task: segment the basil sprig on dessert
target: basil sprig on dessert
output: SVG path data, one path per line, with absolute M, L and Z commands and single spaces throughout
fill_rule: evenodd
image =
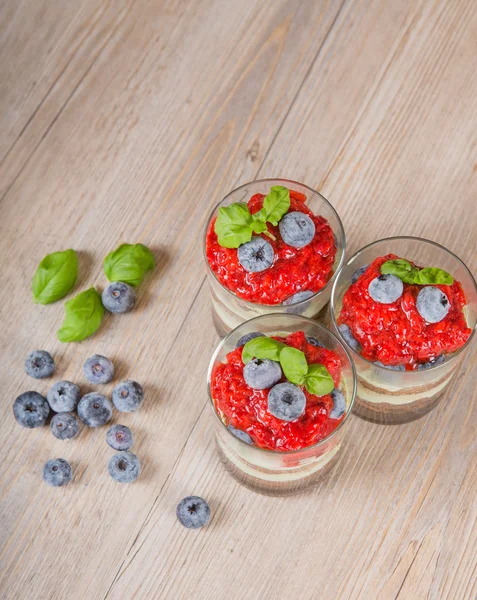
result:
M 279 362 L 285 377 L 292 383 L 296 385 L 304 385 L 309 393 L 319 396 L 323 396 L 331 393 L 334 388 L 334 381 L 330 374 L 324 365 L 320 364 L 314 364 L 308 365 L 305 354 L 301 351 L 272 338 L 266 337 L 256 337 L 245 344 L 242 351 L 242 359 L 244 364 L 248 364 L 252 359 L 268 360 Z
M 414 266 L 408 261 L 404 259 L 395 259 L 383 263 L 380 270 L 383 275 L 395 275 L 405 283 L 421 285 L 433 285 L 437 284 L 446 285 L 451 285 L 454 281 L 453 277 L 447 272 L 438 268 L 426 268 L 420 269 Z
M 32 280 L 32 291 L 34 302 L 46 305 L 62 298 L 71 291 L 75 284 L 78 273 L 78 260 L 76 252 L 72 249 L 56 252 L 46 255 L 39 264 Z
M 147 272 L 151 270 L 155 267 L 155 261 L 152 253 L 147 246 L 140 244 L 122 244 L 114 251 L 107 255 L 104 261 L 104 271 L 108 279 L 112 282 L 122 282 L 135 287 L 139 286 L 142 282 Z
M 269 194 L 264 198 L 262 208 L 252 216 L 246 203 L 238 202 L 220 208 L 218 216 L 214 226 L 214 230 L 217 236 L 219 245 L 228 248 L 237 248 L 251 240 L 253 233 L 263 233 L 275 240 L 273 235 L 268 231 L 267 221 L 276 226 L 282 217 L 286 214 L 290 207 L 290 190 L 282 186 L 272 186 Z

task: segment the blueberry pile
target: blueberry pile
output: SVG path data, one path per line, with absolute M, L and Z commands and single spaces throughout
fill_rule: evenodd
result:
M 144 399 L 144 391 L 139 383 L 129 380 L 117 384 L 112 393 L 112 402 L 105 394 L 94 391 L 81 396 L 80 386 L 67 380 L 55 382 L 48 391 L 46 397 L 35 391 L 26 391 L 16 398 L 13 405 L 13 412 L 16 420 L 22 427 L 31 428 L 45 426 L 51 414 L 50 427 L 51 433 L 59 440 L 71 440 L 80 433 L 80 422 L 89 427 L 94 428 L 107 424 L 113 416 L 113 406 L 120 412 L 133 412 L 140 407 Z M 141 468 L 140 462 L 136 455 L 129 451 L 133 443 L 133 434 L 128 427 L 120 424 L 111 426 L 106 435 L 107 444 L 117 451 L 108 463 L 108 472 L 113 479 L 122 483 L 130 483 L 138 478 Z M 95 384 L 108 383 L 114 378 L 114 365 L 107 357 L 95 355 L 87 359 L 83 368 L 86 379 Z M 72 480 L 72 470 L 70 464 L 63 458 L 48 460 L 43 469 L 43 480 L 48 484 L 55 487 L 64 486 Z M 54 360 L 48 352 L 41 350 L 30 353 L 25 362 L 25 372 L 33 378 L 40 379 L 51 376 L 55 370 Z

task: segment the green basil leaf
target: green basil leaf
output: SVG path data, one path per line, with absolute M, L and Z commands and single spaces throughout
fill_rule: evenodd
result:
M 32 291 L 34 303 L 47 304 L 57 301 L 66 295 L 73 287 L 76 281 L 78 273 L 78 260 L 76 252 L 71 249 L 63 251 L 55 252 L 46 256 L 39 264 L 32 280 Z
M 241 245 L 251 240 L 252 234 L 252 226 L 253 218 L 246 203 L 238 203 L 233 203 L 228 206 L 219 208 L 219 213 L 214 226 L 214 230 L 218 238 L 218 243 L 222 246 L 228 248 L 237 248 Z
M 254 220 L 251 224 L 250 228 L 254 231 L 253 232 L 260 234 L 258 233 L 266 232 L 267 230 L 267 226 L 265 222 Z
M 272 186 L 269 194 L 264 198 L 263 207 L 259 212 L 263 214 L 262 218 L 276 226 L 280 220 L 288 211 L 290 207 L 290 193 L 289 189 L 283 186 Z
M 280 364 L 286 378 L 292 383 L 299 385 L 303 385 L 308 371 L 308 366 L 305 355 L 303 352 L 295 348 L 286 346 L 280 351 Z
M 392 260 L 383 263 L 380 270 L 382 274 L 390 274 L 395 275 L 401 278 L 402 275 L 406 276 L 414 270 L 415 270 L 411 263 L 404 259 L 398 259 Z
M 305 387 L 309 393 L 319 396 L 323 396 L 329 394 L 334 388 L 334 381 L 327 369 L 323 364 L 313 364 L 308 367 L 308 372 L 305 379 Z
M 152 252 L 144 244 L 122 244 L 114 251 L 107 255 L 104 261 L 104 270 L 106 275 L 111 282 L 120 281 L 135 286 L 141 285 L 146 273 L 155 267 L 155 261 Z
M 254 358 L 264 359 L 268 359 L 279 362 L 280 353 L 285 344 L 271 338 L 262 336 L 262 337 L 253 338 L 244 345 L 242 352 L 242 361 L 246 364 Z
M 96 332 L 100 325 L 104 314 L 104 308 L 101 300 L 101 296 L 93 286 L 65 303 L 65 317 L 61 328 L 57 333 L 58 339 L 62 342 L 80 341 L 90 336 Z
M 438 268 L 425 268 L 418 271 L 414 277 L 414 283 L 421 285 L 433 284 L 452 285 L 454 281 L 453 277 L 447 272 Z

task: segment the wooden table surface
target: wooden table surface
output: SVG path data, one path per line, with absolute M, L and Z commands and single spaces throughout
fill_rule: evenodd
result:
M 477 269 L 477 12 L 472 0 L 239 0 L 23 0 L 3 0 L 0 7 L 0 84 L 1 430 L 0 597 L 11 599 L 309 599 L 475 599 L 477 595 L 477 352 L 474 344 L 440 407 L 417 423 L 385 427 L 351 417 L 347 449 L 339 467 L 318 489 L 293 498 L 271 498 L 255 494 L 237 484 L 222 467 L 215 451 L 206 394 L 206 368 L 218 340 L 213 329 L 201 247 L 201 233 L 209 209 L 235 186 L 257 178 L 279 176 L 300 180 L 324 193 L 343 219 L 350 253 L 379 237 L 406 233 L 434 239 L 457 253 L 475 273 Z M 143 383 L 148 398 L 141 412 L 114 418 L 133 428 L 144 473 L 135 485 L 121 486 L 110 479 L 105 468 L 111 452 L 104 440 L 105 429 L 85 430 L 71 444 L 55 440 L 47 428 L 24 430 L 13 421 L 12 404 L 17 394 L 32 388 L 44 394 L 52 381 L 33 381 L 22 372 L 25 355 L 38 348 L 49 350 L 57 362 L 57 377 L 83 384 L 82 363 L 92 353 L 106 354 L 116 363 L 118 379 L 133 378 Z M 92 285 L 105 286 L 101 259 L 121 242 L 143 242 L 156 252 L 157 268 L 140 289 L 138 308 L 128 315 L 106 317 L 98 334 L 82 343 L 61 344 L 55 337 L 63 317 L 63 301 L 47 306 L 32 304 L 29 282 L 42 256 L 71 246 L 80 253 L 80 274 L 75 293 Z M 175 519 L 175 504 L 188 494 L 204 495 L 214 512 L 210 525 L 199 531 L 184 530 Z M 73 463 L 74 481 L 64 489 L 49 488 L 41 480 L 42 463 L 60 455 Z

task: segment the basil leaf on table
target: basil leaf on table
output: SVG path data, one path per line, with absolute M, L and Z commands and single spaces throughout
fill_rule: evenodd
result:
M 91 288 L 79 294 L 65 303 L 65 317 L 61 328 L 57 333 L 58 341 L 65 342 L 80 341 L 90 336 L 96 332 L 100 325 L 105 311 L 101 300 L 101 296 L 93 286 Z
M 280 353 L 280 364 L 286 378 L 292 383 L 298 385 L 303 385 L 308 371 L 308 364 L 304 353 L 296 348 L 285 346 Z
M 76 253 L 72 248 L 64 251 L 55 252 L 47 255 L 43 259 L 39 264 L 32 280 L 32 291 L 34 302 L 46 305 L 62 298 L 72 289 L 76 281 L 78 273 L 78 259 Z
M 151 270 L 155 267 L 155 261 L 152 252 L 144 244 L 122 244 L 114 251 L 107 255 L 104 261 L 104 270 L 107 277 L 111 282 L 123 282 L 135 287 L 141 284 L 147 272 Z
M 263 359 L 268 359 L 279 363 L 280 352 L 286 346 L 283 343 L 268 337 L 256 337 L 246 343 L 243 348 L 242 353 L 242 361 L 246 364 L 254 358 Z
M 313 364 L 308 367 L 308 372 L 305 378 L 305 387 L 309 393 L 319 396 L 323 396 L 331 393 L 334 388 L 334 381 L 327 369 L 323 364 Z
M 283 186 L 272 186 L 269 194 L 264 199 L 262 209 L 254 215 L 256 219 L 269 222 L 276 226 L 280 220 L 288 211 L 290 207 L 290 193 L 289 189 Z
M 414 278 L 414 283 L 422 285 L 431 284 L 452 285 L 454 280 L 452 276 L 447 272 L 441 269 L 437 268 L 424 268 L 417 272 Z

